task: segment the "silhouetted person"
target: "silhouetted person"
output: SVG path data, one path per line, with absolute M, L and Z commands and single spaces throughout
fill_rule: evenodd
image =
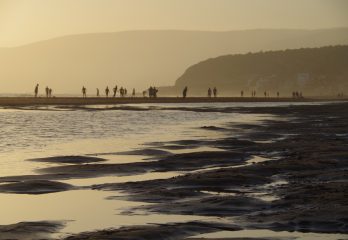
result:
M 106 97 L 108 97 L 109 93 L 109 90 L 108 85 L 105 90 Z
M 38 91 L 39 85 L 38 83 L 35 87 L 34 92 L 36 98 L 38 95 L 38 93 L 39 89 Z
M 241 93 L 241 97 L 245 96 L 244 95 L 244 91 L 242 89 Z
M 48 93 L 49 97 L 52 97 L 52 88 L 49 88 L 48 92 L 49 94 Z
M 153 97 L 156 98 L 157 98 L 158 89 L 155 87 L 153 87 Z
M 264 97 L 267 97 L 267 92 L 265 90 L 264 95 Z
M 151 85 L 148 90 L 148 94 L 151 99 L 152 95 L 153 90 Z
M 123 97 L 124 97 L 124 88 L 122 86 L 120 89 L 120 96 Z
M 278 91 L 277 94 L 278 99 L 280 95 Z
M 212 94 L 212 91 L 210 87 L 208 90 L 208 97 L 210 98 Z
M 124 95 L 127 96 L 127 90 L 128 89 L 124 88 Z
M 188 87 L 186 86 L 183 91 L 183 98 L 186 98 L 188 89 Z
M 113 89 L 113 97 L 116 97 L 117 89 L 118 89 L 117 84 Z
M 217 97 L 217 89 L 218 88 L 214 87 L 213 92 L 214 97 Z
M 133 88 L 132 95 L 132 97 L 135 97 L 135 88 Z
M 86 89 L 83 85 L 82 89 L 83 97 L 86 98 Z
M 45 89 L 46 96 L 48 99 L 49 95 L 49 89 L 47 85 Z
M 97 96 L 98 98 L 100 95 L 100 93 L 99 88 L 96 88 Z

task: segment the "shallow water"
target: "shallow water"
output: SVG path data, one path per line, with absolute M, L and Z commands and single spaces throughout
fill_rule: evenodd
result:
M 217 133 L 200 131 L 194 127 L 222 121 L 226 119 L 233 118 L 235 114 L 216 114 L 187 112 L 181 113 L 166 111 L 148 111 L 144 112 L 124 111 L 105 111 L 101 112 L 75 111 L 46 111 L 0 110 L 0 176 L 30 174 L 34 169 L 42 167 L 43 163 L 23 162 L 27 159 L 63 155 L 81 155 L 110 152 L 125 151 L 135 148 L 145 142 L 175 140 L 196 137 L 204 138 L 213 137 Z
M 203 126 L 218 126 L 228 122 L 248 122 L 261 120 L 266 117 L 253 114 L 203 112 L 168 110 L 134 111 L 120 110 L 98 111 L 71 110 L 60 111 L 0 109 L 0 176 L 32 174 L 34 170 L 49 165 L 44 163 L 29 162 L 24 160 L 28 159 L 64 155 L 81 155 L 125 151 L 137 148 L 147 142 L 159 141 L 159 142 L 188 139 L 212 139 L 220 136 L 224 133 L 199 129 Z M 181 104 L 186 108 L 193 108 L 200 107 L 213 108 L 213 104 Z M 109 159 L 120 159 L 120 162 L 133 162 L 132 155 L 122 159 L 114 156 Z M 237 106 L 241 103 L 222 104 L 214 104 L 220 108 Z M 178 107 L 180 104 L 157 104 L 157 107 Z M 264 103 L 254 103 L 255 106 L 264 106 Z M 150 107 L 145 105 L 144 109 Z
M 248 114 L 200 112 L 171 110 L 154 110 L 142 111 L 110 110 L 104 111 L 68 110 L 60 109 L 56 112 L 54 107 L 35 110 L 22 110 L 0 109 L 0 177 L 5 176 L 31 174 L 37 169 L 61 164 L 54 164 L 25 161 L 34 158 L 68 155 L 95 155 L 106 159 L 108 163 L 126 163 L 143 161 L 146 156 L 124 155 L 116 155 L 112 153 L 149 147 L 146 143 L 171 141 L 189 139 L 212 139 L 221 137 L 226 133 L 199 129 L 203 126 L 222 126 L 227 123 L 234 122 L 239 123 L 253 122 L 271 118 L 271 116 Z M 120 213 L 128 208 L 146 204 L 114 199 L 106 200 L 111 196 L 122 196 L 121 192 L 114 192 L 90 190 L 75 190 L 64 192 L 39 195 L 0 194 L 0 225 L 12 224 L 23 221 L 60 220 L 70 220 L 59 235 L 70 233 L 138 224 L 174 222 L 183 221 L 209 219 L 201 216 L 183 216 L 154 214 L 148 215 L 125 215 Z M 134 176 L 107 176 L 85 179 L 74 179 L 61 181 L 77 186 L 89 186 L 95 184 L 148 180 L 175 177 L 185 172 L 166 172 L 164 173 L 147 173 Z M 206 103 L 202 104 L 144 104 L 135 106 L 146 108 L 153 106 L 158 107 L 178 107 L 193 108 L 198 107 L 215 108 L 253 106 L 285 106 L 290 105 L 285 103 Z M 197 149 L 168 150 L 173 153 L 183 153 L 187 152 L 217 150 L 212 148 L 195 148 Z M 266 161 L 267 159 L 256 156 L 246 163 Z M 91 108 L 104 108 L 107 106 L 87 106 Z M 241 231 L 248 234 L 258 234 L 251 231 Z
M 0 110 L 0 176 L 5 176 L 31 174 L 37 169 L 60 164 L 25 161 L 29 159 L 54 156 L 69 155 L 95 155 L 107 159 L 107 163 L 124 163 L 144 161 L 145 156 L 123 155 L 116 155 L 112 153 L 149 147 L 142 144 L 152 142 L 159 142 L 189 139 L 209 139 L 221 137 L 223 133 L 203 130 L 199 127 L 207 125 L 219 125 L 231 121 L 254 121 L 262 119 L 259 115 L 242 115 L 235 113 L 200 113 L 187 111 L 183 112 L 173 111 L 121 111 L 117 110 L 103 111 L 66 110 L 54 111 L 50 108 L 47 110 L 14 110 L 4 109 Z M 167 215 L 129 216 L 120 214 L 123 208 L 127 208 L 144 204 L 118 200 L 106 200 L 107 197 L 116 196 L 115 192 L 84 190 L 72 191 L 39 195 L 0 194 L 0 210 L 1 214 L 0 225 L 16 223 L 22 221 L 61 220 L 70 220 L 63 232 L 69 233 L 127 225 L 202 219 L 202 217 L 192 216 L 177 216 Z M 88 186 L 96 184 L 146 180 L 165 178 L 176 176 L 184 173 L 170 172 L 164 173 L 149 173 L 133 176 L 105 176 L 96 178 L 67 180 L 63 181 L 77 186 Z M 188 152 L 187 148 L 186 150 L 173 150 L 172 153 Z
M 58 220 L 67 221 L 66 226 L 57 236 L 61 236 L 70 233 L 76 233 L 98 229 L 113 228 L 128 225 L 138 225 L 150 223 L 156 223 L 186 221 L 202 219 L 202 217 L 196 216 L 186 216 L 153 214 L 147 215 L 126 215 L 121 213 L 129 208 L 144 205 L 146 203 L 132 202 L 114 199 L 109 201 L 107 197 L 111 196 L 123 196 L 118 192 L 110 192 L 90 190 L 77 190 L 64 192 L 38 195 L 0 194 L 0 204 L 8 207 L 1 207 L 1 212 L 0 225 L 25 221 Z M 203 219 L 210 219 L 206 217 Z

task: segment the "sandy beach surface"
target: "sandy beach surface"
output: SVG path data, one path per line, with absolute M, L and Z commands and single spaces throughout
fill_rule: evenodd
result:
M 108 98 L 104 97 L 89 97 L 85 98 L 79 97 L 54 97 L 50 98 L 40 97 L 0 97 L 0 106 L 20 106 L 43 105 L 87 105 L 110 104 L 121 104 L 144 103 L 194 103 L 217 102 L 215 103 L 224 102 L 308 102 L 317 101 L 321 102 L 326 101 L 348 100 L 343 98 L 322 98 L 316 97 L 295 99 L 287 97 L 275 98 L 277 97 L 252 97 L 219 97 L 215 98 L 201 97 L 189 97 L 185 98 L 179 97 L 157 97 L 159 98 L 127 97 L 122 98 L 118 97 L 115 98 L 111 97 Z
M 158 112 L 174 111 L 216 114 L 238 114 L 264 116 L 261 120 L 248 122 L 244 121 L 234 122 L 225 119 L 223 124 L 194 126 L 211 137 L 203 138 L 194 137 L 169 141 L 159 141 L 155 138 L 142 144 L 141 147 L 120 152 L 79 155 L 46 157 L 26 160 L 40 164 L 48 164 L 35 170 L 35 174 L 4 176 L 0 177 L 0 194 L 44 196 L 54 193 L 65 193 L 80 191 L 88 191 L 108 194 L 107 198 L 110 203 L 114 201 L 128 201 L 135 204 L 122 209 L 122 214 L 129 216 L 148 216 L 150 221 L 145 224 L 126 225 L 121 222 L 114 225 L 121 226 L 89 230 L 57 237 L 59 232 L 68 223 L 62 219 L 42 219 L 42 221 L 26 221 L 0 226 L 0 239 L 62 239 L 66 240 L 143 239 L 277 239 L 348 239 L 348 102 L 338 102 L 275 106 L 228 106 L 211 108 L 203 107 L 188 107 L 184 105 L 168 107 L 155 107 Z M 88 101 L 92 104 L 104 104 L 109 101 L 120 101 L 137 103 L 138 99 L 56 99 L 52 98 L 50 104 L 86 105 Z M 96 114 L 101 110 L 151 111 L 153 108 L 132 107 L 99 109 L 86 106 L 73 106 L 69 110 L 92 111 Z M 164 216 L 177 216 L 198 217 L 181 221 L 161 222 L 150 222 L 152 214 Z M 110 155 L 128 158 L 140 156 L 142 161 L 109 162 L 105 159 Z M 27 105 L 22 103 L 1 98 L 0 105 L 4 106 Z M 127 177 L 141 176 L 149 174 L 168 174 L 167 177 L 134 178 L 129 181 Z M 31 99 L 31 104 L 48 104 L 48 99 Z M 112 176 L 126 177 L 124 181 L 107 181 Z M 87 180 L 98 177 L 108 179 L 97 183 L 91 183 Z M 161 98 L 153 101 L 174 101 L 177 99 Z M 198 98 L 189 98 L 184 101 L 204 101 Z M 233 98 L 216 98 L 228 102 Z M 77 179 L 85 183 L 83 185 L 77 184 Z

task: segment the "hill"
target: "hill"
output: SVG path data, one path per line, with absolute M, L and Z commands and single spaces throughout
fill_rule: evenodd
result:
M 315 47 L 336 44 L 348 44 L 348 29 L 344 28 L 337 29 L 311 30 L 254 30 L 219 32 L 185 31 L 141 31 L 86 34 L 67 36 L 12 48 L 0 48 L 0 92 L 17 93 L 32 92 L 34 85 L 39 82 L 41 91 L 47 85 L 53 88 L 54 94 L 61 93 L 79 93 L 82 85 L 86 86 L 89 94 L 95 94 L 95 88 L 104 89 L 106 85 L 112 86 L 116 84 L 141 90 L 151 85 L 162 86 L 173 85 L 175 81 L 187 67 L 204 59 L 229 54 L 244 53 L 265 50 L 273 50 L 304 47 Z
M 191 93 L 200 95 L 205 94 L 207 89 L 215 86 L 219 89 L 221 94 L 230 95 L 240 94 L 240 90 L 244 90 L 249 97 L 251 91 L 256 90 L 261 95 L 266 91 L 274 94 L 278 91 L 284 95 L 288 96 L 294 91 L 301 91 L 307 95 L 336 95 L 342 92 L 348 92 L 348 46 L 331 46 L 327 47 L 299 49 L 294 50 L 274 51 L 243 54 L 221 56 L 213 59 L 209 59 L 192 66 L 177 80 L 175 85 L 176 89 L 182 89 L 185 85 L 191 89 Z

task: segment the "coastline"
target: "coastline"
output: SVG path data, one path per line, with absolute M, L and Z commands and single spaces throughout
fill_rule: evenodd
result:
M 329 102 L 346 101 L 348 98 L 320 98 L 316 97 L 300 98 L 294 98 L 260 97 L 219 97 L 215 98 L 201 97 L 189 97 L 185 98 L 179 97 L 161 97 L 155 98 L 131 97 L 121 98 L 117 97 L 115 98 L 111 97 L 107 98 L 103 97 L 95 98 L 97 97 L 89 97 L 85 98 L 79 97 L 55 97 L 51 98 L 39 97 L 0 97 L 0 107 L 30 106 L 35 105 L 47 106 L 54 105 L 96 105 L 119 104 L 131 104 L 154 103 L 201 103 L 246 102 Z

